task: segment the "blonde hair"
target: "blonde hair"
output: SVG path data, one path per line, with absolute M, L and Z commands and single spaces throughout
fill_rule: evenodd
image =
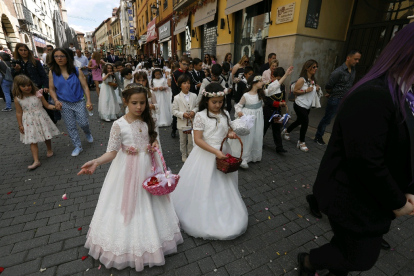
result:
M 247 55 L 244 55 L 240 60 L 238 63 L 238 64 L 243 65 L 246 60 L 250 60 L 249 59 Z
M 30 78 L 25 75 L 17 75 L 14 79 L 13 86 L 13 90 L 12 92 L 14 97 L 17 97 L 21 99 L 23 98 L 23 93 L 20 89 L 20 86 L 26 85 L 30 85 L 32 88 L 31 92 L 29 92 L 33 95 L 35 95 L 38 89 L 35 85 Z
M 274 64 L 276 64 L 277 67 L 279 67 L 279 61 L 276 59 L 277 60 L 273 60 L 270 65 L 271 66 Z

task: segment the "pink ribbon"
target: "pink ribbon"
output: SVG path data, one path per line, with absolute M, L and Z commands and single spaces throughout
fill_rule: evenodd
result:
M 43 95 L 43 89 L 41 89 L 37 91 L 35 95 L 36 97 L 41 98 Z

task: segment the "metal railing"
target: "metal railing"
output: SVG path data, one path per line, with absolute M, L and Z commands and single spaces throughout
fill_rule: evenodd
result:
M 14 3 L 16 13 L 18 21 L 19 20 L 23 20 L 28 24 L 33 24 L 32 14 L 28 8 L 23 4 L 19 3 Z

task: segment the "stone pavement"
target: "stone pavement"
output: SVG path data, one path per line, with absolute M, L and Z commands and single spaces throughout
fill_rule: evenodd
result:
M 42 166 L 31 172 L 26 169 L 32 161 L 29 146 L 19 143 L 19 133 L 14 112 L 0 114 L 1 129 L 0 138 L 0 267 L 6 268 L 0 276 L 35 275 L 114 275 L 277 275 L 297 275 L 296 253 L 322 245 L 328 241 L 332 235 L 327 219 L 317 220 L 310 215 L 304 197 L 310 192 L 325 148 L 308 140 L 309 153 L 303 153 L 295 148 L 295 140 L 299 137 L 297 132 L 292 133 L 292 141 L 283 143 L 288 152 L 284 157 L 276 154 L 269 130 L 264 143 L 263 161 L 250 165 L 249 169 L 239 171 L 239 188 L 249 212 L 249 226 L 245 234 L 232 241 L 207 241 L 190 237 L 183 233 L 184 243 L 178 247 L 178 253 L 167 257 L 165 266 L 148 268 L 139 274 L 132 269 L 121 270 L 100 268 L 100 263 L 90 257 L 82 261 L 82 256 L 87 256 L 88 251 L 83 247 L 88 229 L 109 164 L 102 166 L 93 176 L 77 176 L 80 166 L 89 160 L 100 156 L 106 149 L 111 123 L 100 121 L 95 110 L 90 122 L 95 141 L 90 145 L 81 134 L 84 150 L 78 157 L 71 157 L 72 146 L 62 121 L 56 124 L 64 134 L 53 140 L 55 156 L 47 159 L 45 145 L 39 145 Z M 395 221 L 389 234 L 385 236 L 392 246 L 393 251 L 383 251 L 375 267 L 362 275 L 414 275 L 414 219 L 402 218 Z M 179 139 L 170 138 L 170 128 L 160 128 L 162 146 L 167 164 L 177 174 L 182 166 L 179 150 Z M 94 103 L 97 109 L 97 95 L 92 91 Z M 61 200 L 64 193 L 68 194 L 68 200 Z M 46 268 L 45 272 L 38 272 L 42 268 Z M 0 110 L 5 105 L 1 102 Z

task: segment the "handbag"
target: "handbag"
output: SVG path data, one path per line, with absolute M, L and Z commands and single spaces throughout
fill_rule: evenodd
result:
M 296 96 L 293 91 L 297 81 L 295 81 L 291 83 L 290 88 L 290 92 L 288 96 L 288 100 L 292 102 L 294 102 L 296 98 Z

